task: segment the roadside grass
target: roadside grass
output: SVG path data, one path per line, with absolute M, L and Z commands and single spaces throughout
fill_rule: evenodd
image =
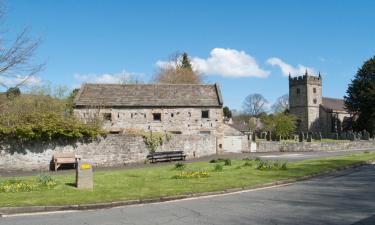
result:
M 345 142 L 351 142 L 348 140 L 340 140 L 332 139 L 324 138 L 326 139 L 316 140 L 312 140 L 312 142 L 317 142 L 330 143 Z M 298 142 L 300 141 L 291 139 L 287 139 L 285 140 L 281 140 L 282 143 L 300 143 Z
M 185 179 L 173 179 L 172 177 L 181 172 L 175 169 L 175 165 L 162 165 L 157 167 L 94 172 L 94 191 L 79 190 L 74 187 L 75 178 L 75 174 L 61 175 L 56 175 L 52 177 L 57 181 L 57 185 L 54 189 L 39 191 L 11 193 L 0 193 L 0 207 L 13 206 L 50 205 L 58 205 L 92 203 L 149 198 L 215 191 L 233 188 L 248 187 L 280 180 L 315 174 L 324 171 L 369 160 L 375 160 L 375 152 L 370 152 L 351 155 L 293 162 L 288 162 L 286 170 L 260 170 L 256 169 L 256 160 L 231 160 L 231 166 L 224 166 L 224 162 L 213 163 L 205 162 L 186 163 L 183 171 L 205 171 L 209 173 L 209 177 Z M 214 168 L 217 163 L 223 165 L 222 171 L 215 171 Z M 19 177 L 15 179 L 32 179 L 36 177 Z M 0 183 L 6 179 L 0 178 Z

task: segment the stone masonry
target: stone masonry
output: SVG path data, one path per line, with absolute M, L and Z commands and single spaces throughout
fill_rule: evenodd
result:
M 96 166 L 100 167 L 117 166 L 123 166 L 130 163 L 143 163 L 149 151 L 142 137 L 138 136 L 118 134 L 110 134 L 105 138 L 101 138 L 98 140 L 87 143 L 78 142 L 74 144 L 52 147 L 41 150 L 40 146 L 36 145 L 35 148 L 31 147 L 20 153 L 10 153 L 5 150 L 0 150 L 0 170 L 48 170 L 53 153 L 73 152 L 84 160 L 91 162 Z M 216 138 L 211 135 L 173 135 L 170 140 L 159 147 L 158 151 L 177 150 L 182 150 L 187 154 L 187 158 L 192 158 L 216 154 Z

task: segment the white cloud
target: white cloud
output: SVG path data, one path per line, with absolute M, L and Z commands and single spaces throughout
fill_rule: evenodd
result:
M 282 60 L 281 59 L 276 57 L 272 57 L 267 60 L 267 63 L 273 66 L 278 66 L 281 70 L 283 74 L 283 75 L 288 76 L 289 74 L 289 72 L 292 76 L 296 76 L 305 74 L 306 70 L 309 74 L 316 74 L 316 72 L 314 68 L 308 67 L 300 64 L 295 67 L 291 65 L 286 63 Z
M 36 76 L 31 76 L 27 77 L 23 76 L 7 77 L 2 77 L 4 76 L 0 77 L 0 83 L 8 87 L 13 87 L 20 84 L 33 86 L 42 84 L 41 83 L 41 78 Z
M 267 77 L 271 72 L 264 70 L 260 68 L 255 59 L 255 58 L 243 51 L 240 51 L 233 49 L 215 48 L 211 50 L 210 55 L 207 59 L 196 57 L 191 57 L 191 62 L 193 69 L 200 73 L 207 75 L 219 75 L 225 77 Z M 155 65 L 162 68 L 170 65 L 174 65 L 167 61 L 157 61 Z
M 80 74 L 78 73 L 74 74 L 74 78 L 78 84 L 74 86 L 78 86 L 82 83 L 100 83 L 113 84 L 128 83 L 137 82 L 142 82 L 144 74 L 140 73 L 136 73 L 128 72 L 125 70 L 121 71 L 123 72 L 111 74 L 107 73 L 101 74 L 100 75 L 91 73 L 92 74 Z

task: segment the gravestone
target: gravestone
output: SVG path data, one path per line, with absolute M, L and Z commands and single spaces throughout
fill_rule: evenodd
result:
M 307 133 L 307 136 L 306 141 L 308 142 L 312 142 L 312 134 L 311 133 Z
M 254 131 L 252 134 L 252 141 L 255 142 L 256 140 L 256 133 Z
M 356 140 L 361 140 L 362 138 L 362 136 L 360 132 L 356 132 L 355 135 L 356 133 Z
M 322 136 L 321 132 L 318 132 L 318 138 L 317 138 L 320 142 L 322 140 Z
M 365 130 L 363 132 L 362 139 L 365 140 L 370 140 L 370 133 Z
M 281 135 L 278 135 L 276 139 L 276 141 L 280 142 L 281 140 Z
M 305 133 L 301 132 L 299 134 L 299 142 L 303 142 L 304 140 L 304 134 Z
M 271 141 L 271 133 L 272 132 L 268 131 L 266 137 L 267 141 Z
M 93 174 L 92 165 L 91 163 L 78 161 L 77 163 L 76 170 L 76 187 L 79 189 L 93 189 Z
M 354 141 L 355 139 L 355 134 L 351 131 L 349 131 L 347 135 L 347 136 L 350 141 Z

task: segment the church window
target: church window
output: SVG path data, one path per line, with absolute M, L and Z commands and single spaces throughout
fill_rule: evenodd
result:
M 314 104 L 317 104 L 317 99 L 313 99 Z
M 296 92 L 299 96 L 300 92 L 300 88 L 297 88 L 296 91 Z
M 313 93 L 316 93 L 316 88 L 313 88 Z

